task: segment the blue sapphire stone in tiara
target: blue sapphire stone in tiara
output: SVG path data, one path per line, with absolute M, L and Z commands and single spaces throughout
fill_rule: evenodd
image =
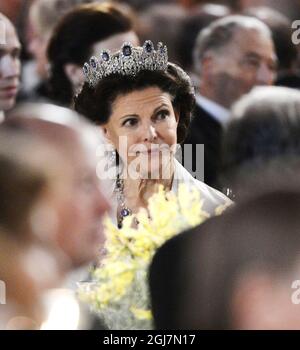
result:
M 110 56 L 109 55 L 107 51 L 103 51 L 101 55 L 101 59 L 102 57 L 103 61 L 107 61 L 105 62 L 109 61 Z
M 152 47 L 150 43 L 147 43 L 146 46 L 146 51 L 149 53 L 153 52 L 152 51 Z
M 123 49 L 122 50 L 123 55 L 127 57 L 131 55 L 132 53 L 132 49 L 130 45 L 124 45 Z
M 122 45 L 121 50 L 114 53 L 114 54 L 107 50 L 101 51 L 99 57 L 94 60 L 90 60 L 88 64 L 83 67 L 86 80 L 93 88 L 98 81 L 112 74 L 116 74 L 134 76 L 142 70 L 161 70 L 166 71 L 168 63 L 167 47 L 160 42 L 157 44 L 157 49 L 156 51 L 151 40 L 144 41 L 143 47 L 133 47 L 131 43 L 126 42 Z
M 98 61 L 96 57 L 94 55 L 92 58 L 91 56 L 90 62 L 90 66 L 94 69 L 96 69 L 98 65 Z
M 89 67 L 88 63 L 85 63 L 83 67 L 83 71 L 86 76 L 89 72 Z
M 144 43 L 143 47 L 147 54 L 151 54 L 154 50 L 154 48 L 153 43 L 149 40 L 148 40 Z

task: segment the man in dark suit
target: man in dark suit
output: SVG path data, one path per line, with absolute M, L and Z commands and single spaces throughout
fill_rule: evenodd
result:
M 208 27 L 201 31 L 197 39 L 195 50 L 195 67 L 200 73 L 200 81 L 196 97 L 196 109 L 185 144 L 193 144 L 193 167 L 195 172 L 195 159 L 200 156 L 195 154 L 196 144 L 204 144 L 204 180 L 208 185 L 216 186 L 220 163 L 222 131 L 230 118 L 230 108 L 241 96 L 249 92 L 256 85 L 272 85 L 275 79 L 276 59 L 271 31 L 264 23 L 255 18 L 235 15 L 226 17 L 212 22 Z

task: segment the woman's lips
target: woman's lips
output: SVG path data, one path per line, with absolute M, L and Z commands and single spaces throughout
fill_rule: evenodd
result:
M 160 153 L 163 154 L 169 152 L 170 152 L 170 148 L 166 147 L 165 147 L 159 146 L 161 147 L 155 147 L 145 150 L 140 150 L 136 151 L 136 155 L 142 154 L 143 155 L 156 155 Z

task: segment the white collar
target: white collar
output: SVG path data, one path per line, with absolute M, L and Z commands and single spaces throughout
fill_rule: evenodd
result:
M 229 121 L 230 115 L 230 111 L 219 104 L 197 93 L 196 97 L 196 101 L 198 105 L 199 105 L 207 112 L 217 121 L 222 125 L 224 126 Z

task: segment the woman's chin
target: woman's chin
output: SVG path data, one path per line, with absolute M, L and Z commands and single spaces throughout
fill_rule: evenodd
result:
M 169 155 L 162 155 L 158 153 L 155 153 L 142 159 L 141 154 L 138 159 L 136 158 L 129 160 L 127 168 L 128 176 L 135 179 L 151 180 L 168 179 L 172 178 L 171 166 L 170 166 L 173 155 L 167 154 Z

